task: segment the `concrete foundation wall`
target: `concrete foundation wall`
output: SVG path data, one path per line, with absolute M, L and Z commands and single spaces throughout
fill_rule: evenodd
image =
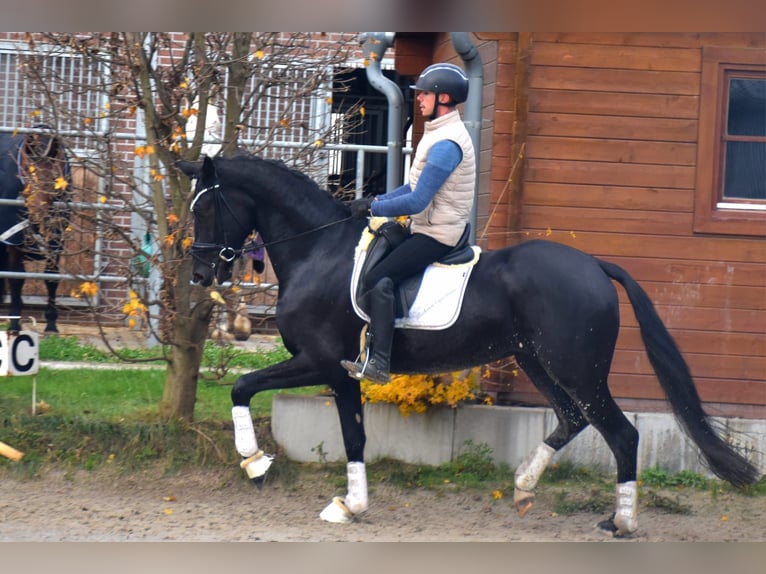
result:
M 485 444 L 491 448 L 496 462 L 505 462 L 513 469 L 556 427 L 556 418 L 552 409 L 467 405 L 454 409 L 432 409 L 426 413 L 403 417 L 393 404 L 365 404 L 364 411 L 367 440 L 364 457 L 368 463 L 380 458 L 392 458 L 403 462 L 436 465 L 445 463 L 457 456 L 470 440 L 475 445 Z M 346 461 L 334 398 L 291 395 L 275 395 L 272 407 L 272 431 L 275 440 L 290 459 L 306 462 L 331 461 Z M 702 463 L 699 451 L 678 426 L 672 415 L 657 413 L 625 413 L 640 434 L 638 470 L 657 466 L 672 472 L 688 470 L 712 477 Z M 589 427 L 556 455 L 553 462 L 568 460 L 578 465 L 616 471 L 614 459 L 603 438 L 593 428 Z M 760 420 L 714 418 L 725 437 L 744 449 L 762 472 L 766 466 L 766 421 Z

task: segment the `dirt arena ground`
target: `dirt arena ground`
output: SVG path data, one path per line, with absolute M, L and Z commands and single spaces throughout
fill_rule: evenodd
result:
M 268 483 L 260 490 L 239 475 L 239 468 L 186 472 L 170 476 L 147 473 L 119 477 L 106 472 L 66 474 L 52 469 L 41 473 L 41 478 L 20 480 L 7 471 L 0 476 L 0 541 L 284 541 L 301 542 L 366 541 L 383 542 L 510 541 L 637 542 L 660 541 L 735 541 L 766 542 L 766 500 L 728 493 L 712 497 L 710 492 L 688 489 L 672 494 L 688 511 L 681 515 L 641 505 L 638 530 L 630 540 L 615 539 L 594 527 L 605 515 L 587 512 L 559 515 L 552 511 L 556 498 L 552 488 L 539 487 L 537 504 L 522 520 L 512 508 L 512 492 L 496 500 L 489 491 L 405 489 L 388 484 L 370 484 L 370 509 L 354 523 L 339 525 L 322 522 L 317 515 L 336 493 L 323 471 L 303 473 L 295 484 Z
M 216 541 L 220 542 L 253 541 L 329 542 L 338 541 L 413 542 L 567 541 L 580 542 L 719 541 L 766 542 L 766 498 L 727 493 L 712 497 L 711 492 L 689 489 L 670 494 L 688 509 L 684 514 L 673 514 L 641 504 L 638 530 L 631 539 L 615 539 L 594 527 L 605 515 L 583 512 L 563 515 L 555 514 L 555 491 L 539 487 L 537 504 L 523 520 L 512 509 L 511 492 L 498 499 L 489 492 L 398 488 L 388 483 L 370 484 L 370 509 L 354 523 L 342 525 L 324 523 L 317 516 L 334 495 L 342 495 L 322 470 L 302 474 L 301 480 L 289 485 L 278 481 L 268 482 L 261 491 L 248 482 L 237 467 L 168 475 L 149 472 L 124 476 L 111 475 L 108 471 L 67 473 L 58 469 L 44 469 L 36 479 L 21 479 L 8 466 L 0 471 L 0 541 Z M 83 342 L 100 345 L 99 337 L 92 328 L 62 324 L 62 335 L 78 336 Z M 127 329 L 111 329 L 109 341 L 118 346 L 141 344 L 141 334 Z M 243 346 L 273 346 L 273 336 L 254 336 Z

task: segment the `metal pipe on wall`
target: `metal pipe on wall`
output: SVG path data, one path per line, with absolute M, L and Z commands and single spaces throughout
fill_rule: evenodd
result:
M 359 35 L 359 42 L 363 47 L 363 51 L 368 61 L 366 72 L 369 83 L 377 90 L 385 95 L 388 101 L 387 148 L 387 161 L 386 192 L 391 191 L 402 184 L 402 150 L 403 146 L 402 133 L 403 96 L 397 84 L 384 76 L 381 69 L 381 62 L 387 49 L 392 45 L 395 36 L 394 32 L 364 32 Z M 356 189 L 356 198 L 361 197 L 361 190 Z
M 471 224 L 471 242 L 475 242 L 476 223 L 478 198 L 480 147 L 480 141 L 482 122 L 483 92 L 483 66 L 479 52 L 472 42 L 468 32 L 451 32 L 452 43 L 455 50 L 464 62 L 465 70 L 469 80 L 469 89 L 468 98 L 464 106 L 463 120 L 470 135 L 474 146 L 476 165 L 476 191 L 470 220 Z

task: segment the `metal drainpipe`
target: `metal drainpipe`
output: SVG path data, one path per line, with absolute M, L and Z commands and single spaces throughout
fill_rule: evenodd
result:
M 381 61 L 388 47 L 392 45 L 395 36 L 394 32 L 364 32 L 359 35 L 359 42 L 363 47 L 363 52 L 369 63 L 366 68 L 366 72 L 369 83 L 377 90 L 385 95 L 388 101 L 387 166 L 386 191 L 390 191 L 402 184 L 402 169 L 401 165 L 403 144 L 402 133 L 403 96 L 397 84 L 384 76 L 381 69 Z M 356 197 L 361 198 L 362 190 L 356 190 Z
M 463 60 L 469 80 L 469 91 L 468 98 L 464 106 L 463 120 L 470 135 L 474 146 L 476 165 L 476 191 L 470 219 L 471 225 L 471 233 L 470 238 L 471 242 L 475 242 L 476 224 L 479 184 L 480 137 L 482 124 L 483 86 L 483 66 L 479 52 L 473 44 L 467 32 L 452 32 L 451 37 L 453 47 Z

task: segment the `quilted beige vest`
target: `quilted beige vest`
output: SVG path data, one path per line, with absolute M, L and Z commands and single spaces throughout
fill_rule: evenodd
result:
M 461 147 L 463 154 L 462 160 L 447 179 L 426 208 L 421 212 L 411 216 L 411 233 L 422 233 L 448 245 L 456 245 L 468 221 L 473 204 L 476 172 L 474 150 L 471 138 L 460 117 L 459 112 L 456 110 L 426 123 L 423 136 L 417 148 L 409 174 L 410 188 L 415 189 L 420 175 L 425 165 L 429 149 L 438 141 L 446 139 L 453 140 Z

